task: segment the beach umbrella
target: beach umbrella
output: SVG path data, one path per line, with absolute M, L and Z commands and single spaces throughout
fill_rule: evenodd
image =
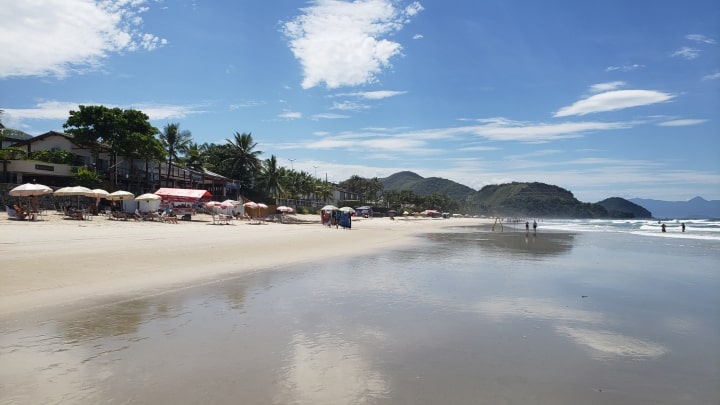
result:
M 236 206 L 240 205 L 240 202 L 235 200 L 228 199 L 223 201 L 222 200 L 221 204 L 227 206 Z
M 207 208 L 214 208 L 219 207 L 223 204 L 221 202 L 217 201 L 210 201 L 208 202 L 207 202 L 203 205 Z
M 69 187 L 64 187 L 54 191 L 53 195 L 60 196 L 86 196 L 90 195 L 91 191 L 89 188 L 81 186 L 73 186 Z
M 322 210 L 320 211 L 335 211 L 339 208 L 333 205 L 326 205 L 320 209 Z
M 146 208 L 140 211 L 147 212 L 153 212 L 158 210 L 162 197 L 156 194 L 150 193 L 146 193 L 139 196 L 135 197 L 135 199 L 138 203 L 138 207 L 140 208 L 141 204 L 146 206 Z
M 87 196 L 91 191 L 89 188 L 81 186 L 72 186 L 68 187 L 64 187 L 54 191 L 53 195 L 60 196 L 77 196 L 77 203 L 78 209 L 80 205 L 79 200 L 80 196 Z
M 105 197 L 108 200 L 118 201 L 127 200 L 133 199 L 135 197 L 133 193 L 126 191 L 122 190 L 118 190 L 109 194 Z
M 346 206 L 338 209 L 339 211 L 344 212 L 350 213 L 353 214 L 356 212 L 352 207 Z
M 258 208 L 258 204 L 254 202 L 250 201 L 243 204 L 243 207 L 247 208 L 254 209 Z
M 135 198 L 136 201 L 147 201 L 145 202 L 152 201 L 160 201 L 162 197 L 156 194 L 150 193 L 146 193 L 136 197 Z
M 15 197 L 24 197 L 37 196 L 49 194 L 53 193 L 53 190 L 49 187 L 41 184 L 29 183 L 25 183 L 10 190 L 8 195 Z
M 133 193 L 126 191 L 122 190 L 118 190 L 109 194 L 105 197 L 107 200 L 116 201 L 123 201 L 123 211 L 125 211 L 125 205 L 124 201 L 127 200 L 133 199 L 135 197 Z
M 97 198 L 96 199 L 96 204 L 95 202 L 96 207 L 99 206 L 100 200 L 101 198 L 105 198 L 109 193 L 109 192 L 103 189 L 92 189 L 88 195 L 88 196 Z
M 293 212 L 295 211 L 294 208 L 287 206 L 280 206 L 276 208 L 278 212 L 279 211 L 284 213 L 289 212 Z
M 92 189 L 87 195 L 87 196 L 96 197 L 97 199 L 102 198 L 104 198 L 109 195 L 109 192 L 105 190 L 101 189 Z

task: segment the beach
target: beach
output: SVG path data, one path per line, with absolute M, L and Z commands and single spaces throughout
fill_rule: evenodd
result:
M 199 216 L 189 223 L 117 222 L 96 217 L 90 222 L 52 218 L 44 223 L 0 223 L 3 280 L 0 325 L 0 402 L 9 404 L 48 403 L 152 404 L 156 403 L 331 404 L 626 404 L 630 403 L 703 404 L 720 401 L 720 331 L 717 265 L 720 261 L 720 243 L 696 222 L 684 234 L 674 225 L 663 235 L 652 222 L 612 224 L 633 230 L 618 232 L 605 221 L 539 221 L 538 233 L 525 232 L 523 224 L 492 230 L 492 220 L 477 218 L 427 219 L 358 219 L 349 230 L 322 227 L 315 216 L 296 216 L 296 223 L 213 225 L 209 217 Z
M 413 217 L 392 221 L 387 218 L 356 219 L 351 230 L 322 227 L 318 215 L 289 215 L 290 223 L 234 221 L 231 225 L 214 225 L 210 215 L 202 214 L 194 216 L 192 221 L 180 221 L 176 224 L 153 221 L 118 221 L 95 215 L 91 220 L 72 220 L 51 211 L 39 221 L 0 221 L 0 253 L 3 259 L 0 269 L 0 316 L 50 307 L 69 305 L 84 301 L 155 293 L 189 284 L 235 275 L 240 273 L 327 259 L 394 247 L 412 243 L 414 235 L 451 226 L 478 224 L 492 221 L 478 218 L 446 220 Z

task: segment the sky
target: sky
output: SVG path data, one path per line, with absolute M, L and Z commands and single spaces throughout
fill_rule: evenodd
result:
M 0 104 L 3 125 L 35 135 L 63 129 L 62 125 L 80 104 L 143 110 L 157 129 L 176 122 L 198 143 L 225 143 L 237 133 L 251 133 L 264 159 L 275 154 L 280 165 L 338 183 L 353 175 L 382 178 L 406 169 L 425 177 L 441 177 L 478 189 L 486 185 L 513 182 L 541 182 L 564 187 L 585 203 L 615 197 L 684 201 L 699 195 L 709 200 L 720 199 L 720 8 L 717 0 L 658 1 L 406 0 L 260 0 L 0 0 Z

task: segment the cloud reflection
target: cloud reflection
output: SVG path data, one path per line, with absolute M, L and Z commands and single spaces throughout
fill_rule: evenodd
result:
M 494 318 L 501 318 L 509 316 L 519 316 L 527 318 L 550 320 L 556 320 L 568 322 L 579 322 L 596 324 L 604 322 L 605 316 L 600 312 L 573 309 L 559 305 L 549 300 L 541 300 L 529 298 L 521 298 L 497 297 L 488 301 L 479 302 L 474 304 L 473 309 L 475 311 Z
M 666 348 L 656 343 L 618 334 L 613 332 L 601 330 L 594 330 L 564 326 L 557 326 L 556 331 L 561 335 L 572 338 L 578 344 L 587 347 L 594 353 L 596 358 L 603 359 L 609 359 L 621 357 L 642 358 L 657 358 L 663 355 L 667 352 Z
M 319 336 L 315 339 L 299 332 L 294 338 L 288 363 L 283 372 L 283 381 L 274 403 L 315 404 L 331 404 L 350 403 L 354 404 L 373 403 L 380 397 L 385 397 L 389 388 L 380 372 L 371 369 L 371 365 L 362 358 L 358 346 L 347 341 L 333 338 L 329 336 Z

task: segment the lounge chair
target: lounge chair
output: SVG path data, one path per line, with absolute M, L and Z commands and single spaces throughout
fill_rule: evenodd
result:
M 9 219 L 22 219 L 20 218 L 19 218 L 17 210 L 6 205 L 6 211 Z
M 112 211 L 111 214 L 111 218 L 112 218 L 116 220 L 127 220 L 128 216 L 126 212 L 116 211 Z

